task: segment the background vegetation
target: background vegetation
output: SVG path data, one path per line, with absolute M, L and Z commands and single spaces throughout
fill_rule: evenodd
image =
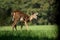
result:
M 32 24 L 36 24 L 35 23 L 38 25 L 42 24 L 40 25 L 46 25 L 55 24 L 55 15 L 58 14 L 54 12 L 56 12 L 56 9 L 55 0 L 0 0 L 0 23 L 1 27 L 3 25 L 11 25 L 11 11 L 14 10 L 20 10 L 25 13 L 29 15 L 31 15 L 31 13 L 32 11 L 37 12 L 39 13 L 38 18 L 37 20 L 33 20 Z M 36 23 L 36 21 L 37 21 L 37 22 Z

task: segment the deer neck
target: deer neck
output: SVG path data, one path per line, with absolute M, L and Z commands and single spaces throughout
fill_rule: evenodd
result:
M 30 22 L 33 18 L 33 15 L 32 14 L 29 18 Z

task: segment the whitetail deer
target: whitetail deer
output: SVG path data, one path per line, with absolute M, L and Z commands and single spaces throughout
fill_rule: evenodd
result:
M 27 30 L 28 30 L 28 26 L 27 22 L 32 20 L 33 19 L 37 19 L 37 17 L 38 13 L 33 14 L 30 16 L 29 16 L 26 14 L 25 14 L 22 12 L 18 10 L 14 11 L 11 13 L 11 14 L 13 18 L 12 17 L 13 21 L 13 22 L 12 26 L 14 31 L 14 27 L 17 31 L 16 26 L 17 22 L 20 20 L 22 23 L 23 21 L 25 25 Z M 22 29 L 22 26 L 21 27 Z

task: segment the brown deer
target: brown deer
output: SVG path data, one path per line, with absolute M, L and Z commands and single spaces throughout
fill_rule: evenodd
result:
M 27 25 L 28 21 L 31 21 L 33 19 L 37 19 L 37 17 L 38 13 L 33 14 L 35 13 L 33 13 L 31 16 L 27 16 L 29 15 L 23 13 L 22 11 L 17 10 L 15 11 L 14 11 L 11 13 L 13 22 L 12 26 L 14 31 L 14 27 L 17 31 L 16 26 L 17 22 L 20 21 L 24 23 L 26 27 L 27 31 L 28 29 L 28 23 Z M 22 26 L 21 27 L 22 29 Z

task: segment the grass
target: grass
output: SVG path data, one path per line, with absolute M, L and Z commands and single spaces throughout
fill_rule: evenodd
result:
M 56 39 L 58 35 L 57 30 L 58 32 L 57 26 L 55 25 L 31 25 L 33 26 L 29 26 L 29 30 L 27 32 L 25 26 L 24 26 L 22 30 L 20 26 L 17 26 L 17 30 L 18 28 L 17 32 L 16 30 L 12 31 L 12 27 L 10 26 L 1 26 L 0 29 L 0 40 L 56 40 Z

